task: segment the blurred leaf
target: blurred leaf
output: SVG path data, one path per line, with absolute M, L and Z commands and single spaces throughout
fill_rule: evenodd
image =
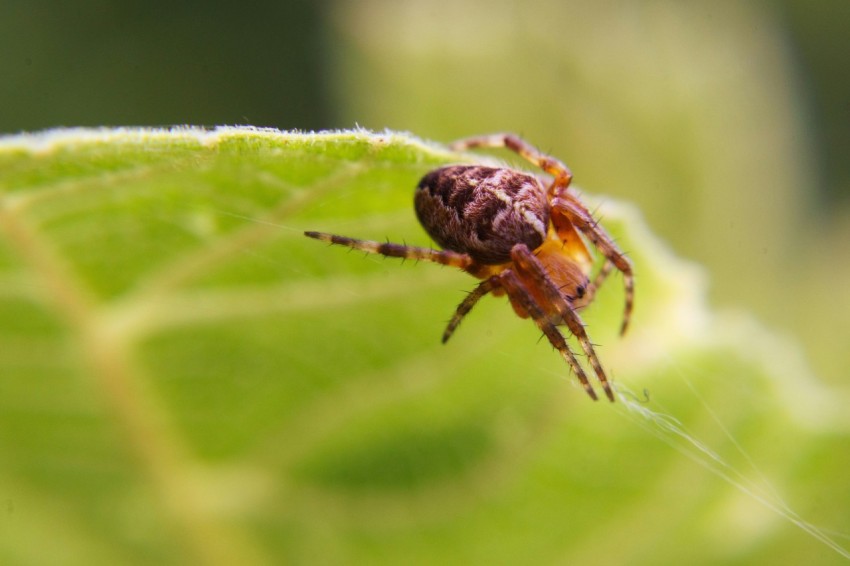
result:
M 430 563 L 622 563 L 813 562 L 836 554 L 711 473 L 710 457 L 701 466 L 681 456 L 696 446 L 664 432 L 670 415 L 745 477 L 766 476 L 803 516 L 816 512 L 819 522 L 847 530 L 848 490 L 823 497 L 818 484 L 845 473 L 848 441 L 841 400 L 812 381 L 794 351 L 744 318 L 714 316 L 704 309 L 701 272 L 671 257 L 629 206 L 588 198 L 638 266 L 638 309 L 629 338 L 616 338 L 623 294 L 615 277 L 585 316 L 602 358 L 623 391 L 618 404 L 591 403 L 528 321 L 518 320 L 503 299 L 484 300 L 447 346 L 438 343 L 444 322 L 474 280 L 458 271 L 345 253 L 302 237 L 305 228 L 429 246 L 410 209 L 412 188 L 425 171 L 460 157 L 405 135 L 358 132 L 300 134 L 244 128 L 214 130 L 70 130 L 5 138 L 0 144 L 0 562 L 7 563 Z M 648 389 L 649 401 L 627 392 Z

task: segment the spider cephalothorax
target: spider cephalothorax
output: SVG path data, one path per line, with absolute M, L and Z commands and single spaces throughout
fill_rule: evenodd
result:
M 631 264 L 569 187 L 572 176 L 568 168 L 559 161 L 544 155 L 514 135 L 499 134 L 461 140 L 451 146 L 458 151 L 477 147 L 506 147 L 535 164 L 554 177 L 547 185 L 536 176 L 511 169 L 470 165 L 447 166 L 429 172 L 422 178 L 415 192 L 416 213 L 422 225 L 442 250 L 362 240 L 318 232 L 304 232 L 308 237 L 387 256 L 420 259 L 457 267 L 483 280 L 458 306 L 443 335 L 443 342 L 447 341 L 463 318 L 485 294 L 507 295 L 516 313 L 523 318 L 531 317 L 553 345 L 564 357 L 590 396 L 596 400 L 596 394 L 557 326 L 565 325 L 578 341 L 609 399 L 614 400 L 612 389 L 577 312 L 592 301 L 600 284 L 614 268 L 623 273 L 626 292 L 626 304 L 621 333 L 627 329 L 633 303 L 633 280 Z M 587 238 L 606 258 L 595 280 L 589 281 L 592 259 L 581 235 Z

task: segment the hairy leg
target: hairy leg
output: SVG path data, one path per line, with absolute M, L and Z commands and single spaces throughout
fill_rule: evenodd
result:
M 623 322 L 620 330 L 621 335 L 625 333 L 628 327 L 633 309 L 634 299 L 634 277 L 631 263 L 606 232 L 593 218 L 591 214 L 576 197 L 565 191 L 561 191 L 559 195 L 552 202 L 553 213 L 565 215 L 575 227 L 583 233 L 604 256 L 608 262 L 612 263 L 623 275 L 625 291 L 625 305 Z
M 586 292 L 583 298 L 583 304 L 589 304 L 593 301 L 598 290 L 610 274 L 614 267 L 613 263 L 609 260 L 606 260 L 601 267 L 595 278 L 587 288 Z
M 544 267 L 525 245 L 517 244 L 512 250 L 511 255 L 520 277 L 544 295 L 548 304 L 554 309 L 578 341 L 586 355 L 609 400 L 614 401 L 614 395 L 604 370 L 595 352 L 592 344 L 585 330 L 582 320 L 573 308 L 569 301 L 560 291 L 546 273 Z
M 429 248 L 417 247 L 391 243 L 382 243 L 374 241 L 357 239 L 336 235 L 311 231 L 307 231 L 303 234 L 308 237 L 338 245 L 344 246 L 370 253 L 393 257 L 428 261 L 444 265 L 465 269 L 473 265 L 473 260 L 469 255 L 445 250 L 436 250 Z
M 502 133 L 468 138 L 456 141 L 449 146 L 452 150 L 459 151 L 477 147 L 494 148 L 506 148 L 518 154 L 554 177 L 553 185 L 550 189 L 550 194 L 558 187 L 566 188 L 570 184 L 572 177 L 571 171 L 564 163 L 541 152 L 536 148 L 515 135 Z
M 535 322 L 539 328 L 549 340 L 553 347 L 559 351 L 579 380 L 587 394 L 594 400 L 599 399 L 589 382 L 584 371 L 567 344 L 563 336 L 557 328 L 551 321 L 543 310 L 536 302 L 523 282 L 512 270 L 507 269 L 498 276 L 501 284 L 512 301 L 516 301 L 529 315 Z
M 495 288 L 499 286 L 498 277 L 493 276 L 481 282 L 472 292 L 470 292 L 467 296 L 458 306 L 452 318 L 449 322 L 442 336 L 442 342 L 446 343 L 452 335 L 466 314 L 468 314 L 477 302 L 484 296 Z

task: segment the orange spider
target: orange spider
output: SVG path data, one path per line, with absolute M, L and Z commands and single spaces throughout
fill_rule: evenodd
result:
M 362 240 L 318 232 L 304 232 L 308 237 L 381 255 L 429 261 L 460 268 L 483 281 L 459 304 L 442 337 L 445 344 L 463 318 L 483 296 L 506 294 L 518 316 L 532 319 L 570 366 L 591 398 L 597 400 L 597 395 L 557 326 L 564 325 L 575 335 L 609 400 L 614 401 L 613 391 L 577 311 L 591 303 L 598 288 L 614 267 L 624 275 L 625 311 L 620 334 L 625 333 L 632 313 L 634 284 L 631 264 L 569 186 L 573 175 L 563 163 L 542 153 L 516 136 L 497 134 L 458 141 L 450 146 L 457 151 L 478 147 L 504 147 L 517 153 L 553 177 L 548 186 L 537 176 L 511 169 L 471 165 L 457 165 L 442 167 L 427 173 L 420 181 L 415 192 L 415 208 L 420 223 L 442 250 Z M 606 258 L 593 283 L 588 279 L 593 260 L 581 236 L 585 236 Z

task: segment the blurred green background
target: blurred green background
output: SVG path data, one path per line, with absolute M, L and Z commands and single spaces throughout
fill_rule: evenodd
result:
M 850 274 L 850 62 L 849 3 L 840 1 L 712 2 L 473 2 L 364 0 L 348 2 L 225 3 L 91 2 L 60 3 L 9 1 L 0 3 L 0 133 L 64 126 L 253 124 L 284 129 L 365 128 L 407 130 L 427 139 L 444 140 L 493 131 L 513 131 L 569 163 L 582 189 L 635 202 L 651 226 L 678 254 L 708 267 L 712 305 L 753 312 L 769 326 L 801 343 L 819 380 L 846 392 L 850 357 L 850 298 L 846 289 Z M 843 467 L 845 436 L 806 444 L 815 456 L 790 464 L 789 481 Z M 614 462 L 592 462 L 593 452 L 575 454 L 540 448 L 559 473 L 580 476 L 582 467 L 605 469 Z M 459 531 L 443 526 L 429 531 L 427 515 L 421 539 L 382 525 L 402 550 L 440 544 Z M 543 476 L 528 480 L 544 499 L 560 496 L 558 480 Z M 396 511 L 402 517 L 439 512 L 405 499 Z M 306 547 L 334 538 L 332 529 L 311 531 Z M 594 426 L 584 412 L 568 432 L 581 435 Z M 576 497 L 598 495 L 576 477 Z M 838 473 L 831 493 L 844 494 L 847 484 Z M 624 491 L 640 492 L 640 486 L 624 486 L 617 477 L 607 480 Z M 359 542 L 366 547 L 381 547 L 367 532 Z M 709 375 L 715 359 L 694 366 Z M 628 512 L 617 520 L 640 525 Z M 557 417 L 540 425 L 559 430 Z M 550 545 L 557 548 L 559 532 L 552 530 Z M 522 508 L 533 522 L 538 508 Z M 810 486 L 814 503 L 825 497 Z M 554 524 L 560 517 L 551 514 L 540 520 Z M 645 548 L 644 563 L 652 563 L 652 551 Z M 573 456 L 579 469 L 565 469 Z M 790 441 L 776 433 L 777 446 Z
M 60 126 L 245 124 L 307 130 L 359 126 L 405 130 L 436 141 L 501 130 L 516 132 L 568 162 L 580 187 L 637 202 L 653 227 L 679 253 L 709 266 L 713 302 L 747 309 L 803 343 L 821 378 L 842 383 L 850 366 L 850 301 L 845 285 L 850 277 L 850 57 L 850 34 L 846 33 L 850 4 L 841 0 L 752 2 L 613 2 L 425 1 L 260 2 L 245 6 L 227 2 L 80 1 L 71 3 L 8 0 L 0 4 L 0 131 L 7 133 Z

